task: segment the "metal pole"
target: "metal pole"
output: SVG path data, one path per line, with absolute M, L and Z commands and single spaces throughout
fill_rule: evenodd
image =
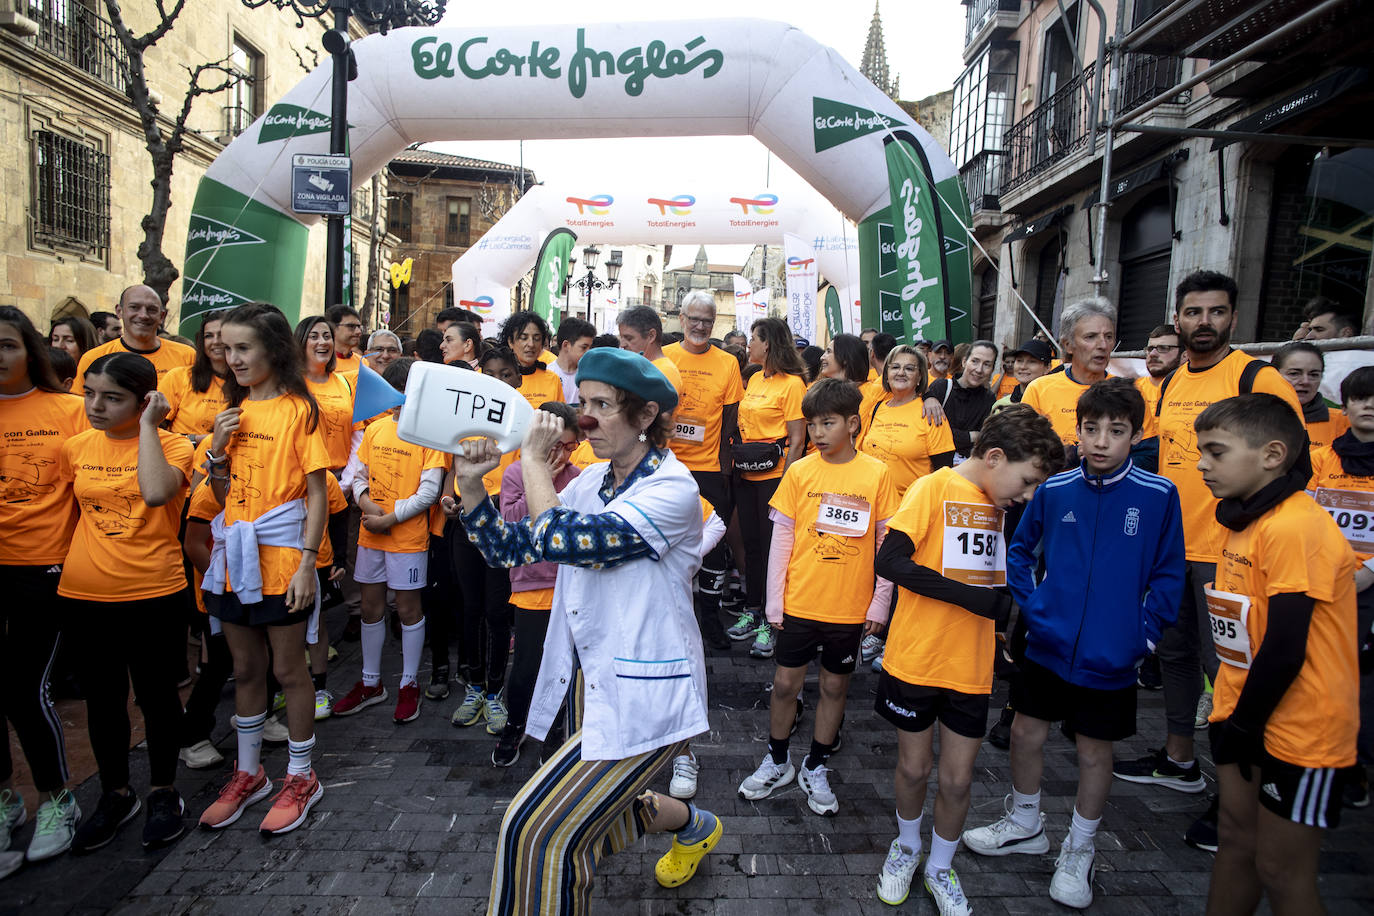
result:
M 346 43 L 340 52 L 333 53 L 330 145 L 330 154 L 343 154 L 347 152 L 347 111 L 348 49 Z M 325 309 L 342 303 L 345 215 L 326 217 L 327 231 Z M 347 36 L 349 9 L 347 0 L 332 0 L 331 7 L 334 14 L 334 29 Z
M 1120 130 L 1147 133 L 1253 142 L 1265 142 L 1322 147 L 1374 147 L 1374 139 L 1347 138 L 1222 130 L 1177 127 L 1132 123 L 1120 124 Z
M 1098 200 L 1093 207 L 1097 215 L 1097 231 L 1094 241 L 1094 259 L 1096 271 L 1091 281 L 1097 296 L 1102 296 L 1109 277 L 1104 263 L 1107 209 L 1111 206 L 1108 192 L 1116 129 L 1114 117 L 1119 99 L 1120 83 L 1118 63 L 1122 54 L 1119 44 L 1113 39 L 1108 48 L 1110 75 L 1104 142 Z M 1116 33 L 1120 34 L 1124 27 L 1126 3 L 1118 3 Z M 1099 69 L 1103 63 L 1099 57 Z
M 1160 10 L 1151 16 L 1145 21 L 1120 38 L 1119 43 L 1124 50 L 1129 50 L 1143 34 L 1153 31 L 1175 13 L 1187 6 L 1196 2 L 1196 0 L 1174 0 L 1168 6 Z

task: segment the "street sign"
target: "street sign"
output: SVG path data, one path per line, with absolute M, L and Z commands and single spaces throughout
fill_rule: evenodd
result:
M 351 196 L 351 159 L 346 155 L 329 155 L 295 154 L 293 158 L 292 197 L 291 209 L 297 213 L 332 215 L 341 215 L 349 213 Z

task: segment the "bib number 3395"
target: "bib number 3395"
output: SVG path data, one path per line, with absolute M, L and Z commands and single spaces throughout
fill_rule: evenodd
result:
M 1248 596 L 1217 590 L 1210 583 L 1204 587 L 1216 653 L 1220 661 L 1241 669 L 1250 669 L 1252 656 L 1248 631 L 1248 618 L 1251 602 Z
M 970 585 L 993 587 L 1006 585 L 1006 570 L 1002 531 L 1002 511 L 986 505 L 945 501 L 944 506 L 944 535 L 942 555 L 942 576 Z

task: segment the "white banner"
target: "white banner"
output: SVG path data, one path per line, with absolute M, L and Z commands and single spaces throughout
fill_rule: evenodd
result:
M 753 319 L 753 293 L 752 284 L 742 276 L 737 274 L 733 276 L 735 317 L 735 329 L 747 335 L 749 334 L 749 327 Z
M 843 323 L 845 332 L 857 336 L 861 335 L 862 330 L 861 305 L 858 283 L 851 285 L 842 285 L 838 287 L 841 302 Z
M 772 291 L 770 287 L 754 291 L 752 313 L 747 326 L 743 329 L 746 334 L 750 334 L 753 323 L 762 318 L 768 317 L 768 312 Z
M 817 327 L 816 315 L 818 276 L 816 254 L 811 245 L 799 237 L 791 234 L 784 234 L 785 282 L 787 301 L 787 321 L 795 336 L 803 338 L 810 344 L 817 339 L 816 331 Z

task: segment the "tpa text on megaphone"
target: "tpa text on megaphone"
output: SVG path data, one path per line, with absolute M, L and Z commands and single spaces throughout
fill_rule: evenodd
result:
M 508 452 L 519 447 L 534 410 L 517 390 L 495 378 L 472 371 L 433 363 L 418 362 L 412 366 L 407 382 L 406 398 L 398 419 L 398 435 L 402 440 L 449 453 L 457 452 L 463 439 L 486 436 L 494 439 L 503 451 Z

